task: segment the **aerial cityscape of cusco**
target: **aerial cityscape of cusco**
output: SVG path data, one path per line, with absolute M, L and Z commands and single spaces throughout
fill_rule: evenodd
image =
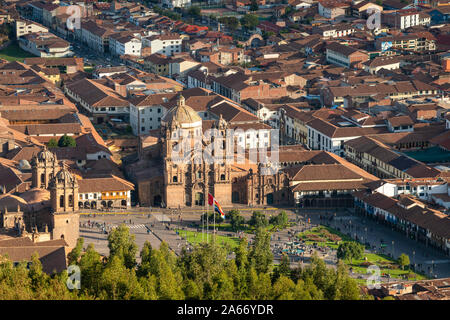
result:
M 0 300 L 183 300 L 183 305 L 172 314 L 202 318 L 223 315 L 277 315 L 276 305 L 224 305 L 225 311 L 189 305 L 196 300 L 255 300 L 450 300 L 450 22 L 450 0 L 19 0 L 0 0 Z

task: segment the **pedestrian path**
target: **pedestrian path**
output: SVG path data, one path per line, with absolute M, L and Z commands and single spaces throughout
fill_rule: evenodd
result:
M 131 229 L 147 229 L 147 227 L 143 224 L 127 224 L 127 227 Z
M 164 214 L 151 214 L 160 222 L 170 222 L 171 219 L 166 215 Z

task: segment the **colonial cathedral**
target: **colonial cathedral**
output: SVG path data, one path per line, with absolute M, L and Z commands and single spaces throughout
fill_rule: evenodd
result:
M 69 247 L 74 247 L 79 236 L 78 191 L 78 184 L 77 180 L 73 174 L 69 172 L 64 162 L 60 163 L 52 152 L 44 148 L 31 160 L 31 174 L 32 176 L 30 189 L 22 193 L 15 195 L 11 194 L 3 195 L 1 201 L 4 205 L 0 210 L 1 214 L 0 227 L 7 229 L 16 229 L 19 236 L 29 235 L 34 237 L 39 236 L 41 240 L 64 239 L 67 243 Z M 15 206 L 11 205 L 16 202 Z
M 229 143 L 235 144 L 233 150 L 237 149 L 237 136 L 228 137 L 230 125 L 221 116 L 214 120 L 202 120 L 195 110 L 186 104 L 184 97 L 180 95 L 175 106 L 162 118 L 159 137 L 152 146 L 147 146 L 147 151 L 141 150 L 140 154 L 141 160 L 136 166 L 148 168 L 144 179 L 135 178 L 138 189 L 138 195 L 141 205 L 159 206 L 174 208 L 204 206 L 208 193 L 212 194 L 222 206 L 228 206 L 233 203 L 248 204 L 269 204 L 289 201 L 289 193 L 281 191 L 288 186 L 287 174 L 282 171 L 269 175 L 262 174 L 264 167 L 271 165 L 249 161 L 249 155 L 248 150 L 242 154 L 242 161 L 238 162 L 236 152 L 230 156 L 226 151 Z M 192 138 L 190 152 L 182 152 L 180 133 Z M 221 134 L 214 136 L 204 135 L 210 128 Z M 282 150 L 281 153 L 288 154 L 287 150 Z M 218 147 L 222 152 L 217 153 Z M 213 156 L 215 161 L 210 161 Z

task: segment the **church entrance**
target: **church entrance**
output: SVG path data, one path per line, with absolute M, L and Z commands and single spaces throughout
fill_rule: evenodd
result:
M 155 197 L 154 195 L 153 202 L 153 206 L 158 207 L 162 206 L 161 205 L 162 199 L 160 195 L 156 195 Z
M 239 201 L 239 192 L 235 191 L 233 192 L 232 193 L 232 203 L 239 203 L 240 199 Z
M 200 192 L 197 192 L 195 195 L 195 205 L 198 206 L 203 206 L 204 204 L 204 194 Z
M 267 202 L 268 205 L 273 204 L 273 193 L 268 193 L 270 194 L 267 194 L 266 198 Z

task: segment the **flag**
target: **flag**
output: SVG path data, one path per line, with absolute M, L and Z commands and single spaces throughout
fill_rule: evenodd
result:
M 225 215 L 220 205 L 216 199 L 210 194 L 208 192 L 208 204 L 212 206 L 214 206 L 214 211 L 218 212 L 223 220 L 224 218 L 225 220 Z

